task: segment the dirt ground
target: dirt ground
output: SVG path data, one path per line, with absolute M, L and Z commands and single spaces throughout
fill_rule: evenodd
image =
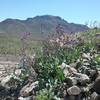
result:
M 11 55 L 0 55 L 0 80 L 4 77 L 13 72 L 16 66 L 17 67 L 18 66 L 20 58 L 19 56 Z
M 15 61 L 13 62 L 19 62 L 21 57 L 18 55 L 3 55 L 5 54 L 1 55 L 0 53 L 0 61 L 13 61 L 11 62 Z

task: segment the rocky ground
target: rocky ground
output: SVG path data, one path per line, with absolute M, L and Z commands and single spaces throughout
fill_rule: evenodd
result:
M 93 55 L 92 57 L 89 53 L 87 54 L 83 53 L 85 54 L 82 54 L 82 59 L 81 59 L 83 63 L 82 63 L 81 67 L 77 68 L 76 69 L 76 65 L 80 63 L 80 61 L 79 59 L 76 63 L 68 65 L 65 63 L 61 63 L 63 64 L 59 66 L 62 70 L 66 78 L 64 83 L 63 86 L 64 88 L 62 92 L 63 92 L 63 98 L 58 99 L 54 98 L 51 99 L 54 100 L 100 100 L 100 68 L 90 68 L 89 65 L 90 63 L 88 62 L 92 59 Z M 26 68 L 20 67 L 18 62 L 10 61 L 0 61 L 0 100 L 36 100 L 35 97 L 35 89 L 38 85 L 39 82 L 35 80 L 36 76 L 35 70 L 31 67 L 28 69 L 33 72 L 31 73 L 33 74 L 25 73 L 24 74 L 24 69 Z M 23 82 L 22 77 L 27 77 L 28 74 L 28 80 L 24 81 Z M 21 85 L 18 83 L 22 83 Z M 26 62 L 28 61 L 26 60 L 25 60 Z M 28 67 L 28 64 L 27 65 Z M 32 77 L 29 77 L 30 76 Z
M 13 73 L 14 69 L 18 66 L 18 62 L 8 61 L 0 61 L 0 80 L 5 77 L 11 73 Z

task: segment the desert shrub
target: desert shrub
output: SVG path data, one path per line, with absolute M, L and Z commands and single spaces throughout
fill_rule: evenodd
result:
M 57 36 L 53 37 L 51 37 L 43 42 L 42 46 L 43 46 L 38 54 L 39 55 L 35 58 L 35 62 L 33 66 L 32 66 L 37 74 L 38 74 L 37 79 L 39 81 L 39 85 L 37 90 L 36 99 L 37 100 L 50 100 L 54 97 L 56 96 L 60 97 L 59 90 L 61 93 L 61 90 L 64 85 L 65 77 L 63 72 L 61 68 L 59 67 L 63 62 L 69 65 L 69 64 L 73 63 L 75 64 L 79 59 L 79 61 L 77 64 L 76 69 L 80 72 L 85 74 L 84 69 L 81 69 L 82 65 L 83 67 L 84 65 L 88 68 L 94 69 L 95 67 L 98 68 L 99 68 L 100 64 L 100 55 L 99 55 L 97 50 L 93 41 L 93 38 L 97 30 L 92 30 L 85 32 L 81 34 L 82 33 L 77 33 L 80 35 L 72 34 L 74 35 L 63 34 L 61 35 L 57 34 Z M 82 54 L 84 54 L 89 57 L 86 63 L 84 62 L 84 58 L 82 58 Z M 89 63 L 87 64 L 89 65 L 85 65 L 85 64 Z M 25 67 L 25 66 L 26 65 L 22 66 Z
M 52 88 L 48 89 L 46 89 L 46 88 L 41 90 L 37 93 L 36 100 L 52 100 L 54 96 L 54 91 L 53 93 Z

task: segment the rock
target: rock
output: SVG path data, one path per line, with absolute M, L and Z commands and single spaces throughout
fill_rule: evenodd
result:
M 9 90 L 2 86 L 0 86 L 0 98 L 2 97 L 6 97 L 10 94 L 9 91 Z M 0 100 L 1 100 L 2 99 L 0 99 Z
M 72 67 L 68 67 L 68 68 L 69 73 L 73 73 L 71 74 L 76 73 L 77 73 L 77 70 L 76 69 Z
M 71 63 L 70 66 L 74 68 L 76 67 L 77 63 Z
M 100 95 L 98 95 L 95 100 L 100 100 Z
M 70 66 L 64 63 L 62 63 L 61 68 L 62 69 L 67 68 L 65 67 L 70 67 Z
M 90 88 L 88 87 L 81 87 L 81 92 L 87 93 L 87 91 L 88 93 Z
M 77 72 L 77 70 L 73 67 L 71 67 L 71 66 L 64 63 L 62 63 L 61 67 L 62 69 L 66 69 L 66 67 L 69 71 L 69 72 L 73 73 L 71 72 Z
M 91 95 L 91 100 L 97 100 L 98 94 L 95 92 L 94 91 Z
M 89 74 L 91 81 L 95 81 L 99 74 L 97 70 L 89 70 L 90 76 Z
M 83 62 L 84 63 L 88 62 L 88 59 L 84 59 L 82 60 Z
M 25 97 L 19 97 L 18 100 L 32 100 L 32 97 L 30 96 L 28 97 L 23 98 Z
M 30 96 L 30 94 L 34 88 L 36 88 L 38 84 L 38 81 L 31 83 L 29 83 L 22 88 L 20 92 L 20 94 L 22 97 L 26 97 Z
M 70 66 L 65 64 L 66 63 L 62 63 L 61 68 L 62 69 L 65 76 L 65 77 L 69 76 L 70 73 L 69 72 L 67 67 L 71 67 Z
M 69 96 L 64 100 L 75 100 L 75 96 L 71 95 Z
M 68 87 L 67 91 L 69 95 L 79 95 L 81 92 L 80 88 L 76 86 L 73 86 L 69 88 Z
M 68 65 L 64 63 L 62 63 L 61 68 L 62 69 L 65 76 L 66 77 L 72 75 L 75 71 L 77 74 L 77 70 L 75 68 Z
M 99 76 L 94 83 L 93 87 L 94 91 L 100 95 L 100 76 Z
M 75 77 L 67 77 L 66 80 L 66 84 L 67 82 L 68 86 L 72 86 L 77 84 L 77 79 L 76 81 Z
M 91 59 L 90 53 L 85 54 L 87 53 L 83 53 L 82 56 L 82 58 L 90 60 L 90 57 Z
M 79 72 L 83 73 L 87 75 L 89 75 L 89 70 L 88 72 L 89 68 L 88 67 L 83 65 L 83 67 L 82 65 L 79 69 L 78 68 Z
M 91 65 L 87 62 L 84 62 L 83 64 L 84 66 L 88 66 Z
M 9 76 L 7 76 L 1 80 L 1 85 L 7 88 L 9 88 L 7 85 L 7 84 L 10 80 L 12 77 L 10 74 Z
M 20 76 L 22 71 L 21 69 L 16 69 L 15 71 L 15 75 Z
M 74 75 L 75 78 L 76 76 L 77 81 L 81 83 L 82 84 L 87 84 L 85 83 L 89 82 L 90 79 L 89 78 L 86 74 L 77 73 L 73 73 Z
M 66 67 L 63 71 L 65 77 L 70 76 L 70 74 L 67 68 Z

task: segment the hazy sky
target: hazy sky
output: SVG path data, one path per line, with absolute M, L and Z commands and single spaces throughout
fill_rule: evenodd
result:
M 0 0 L 0 21 L 1 21 L 7 18 L 21 19 L 25 19 L 29 17 L 33 17 L 39 15 L 46 15 L 46 14 L 50 15 L 54 15 L 59 16 L 63 18 L 69 22 L 81 23 L 85 23 L 87 21 L 95 21 L 95 20 L 100 22 L 100 0 Z

